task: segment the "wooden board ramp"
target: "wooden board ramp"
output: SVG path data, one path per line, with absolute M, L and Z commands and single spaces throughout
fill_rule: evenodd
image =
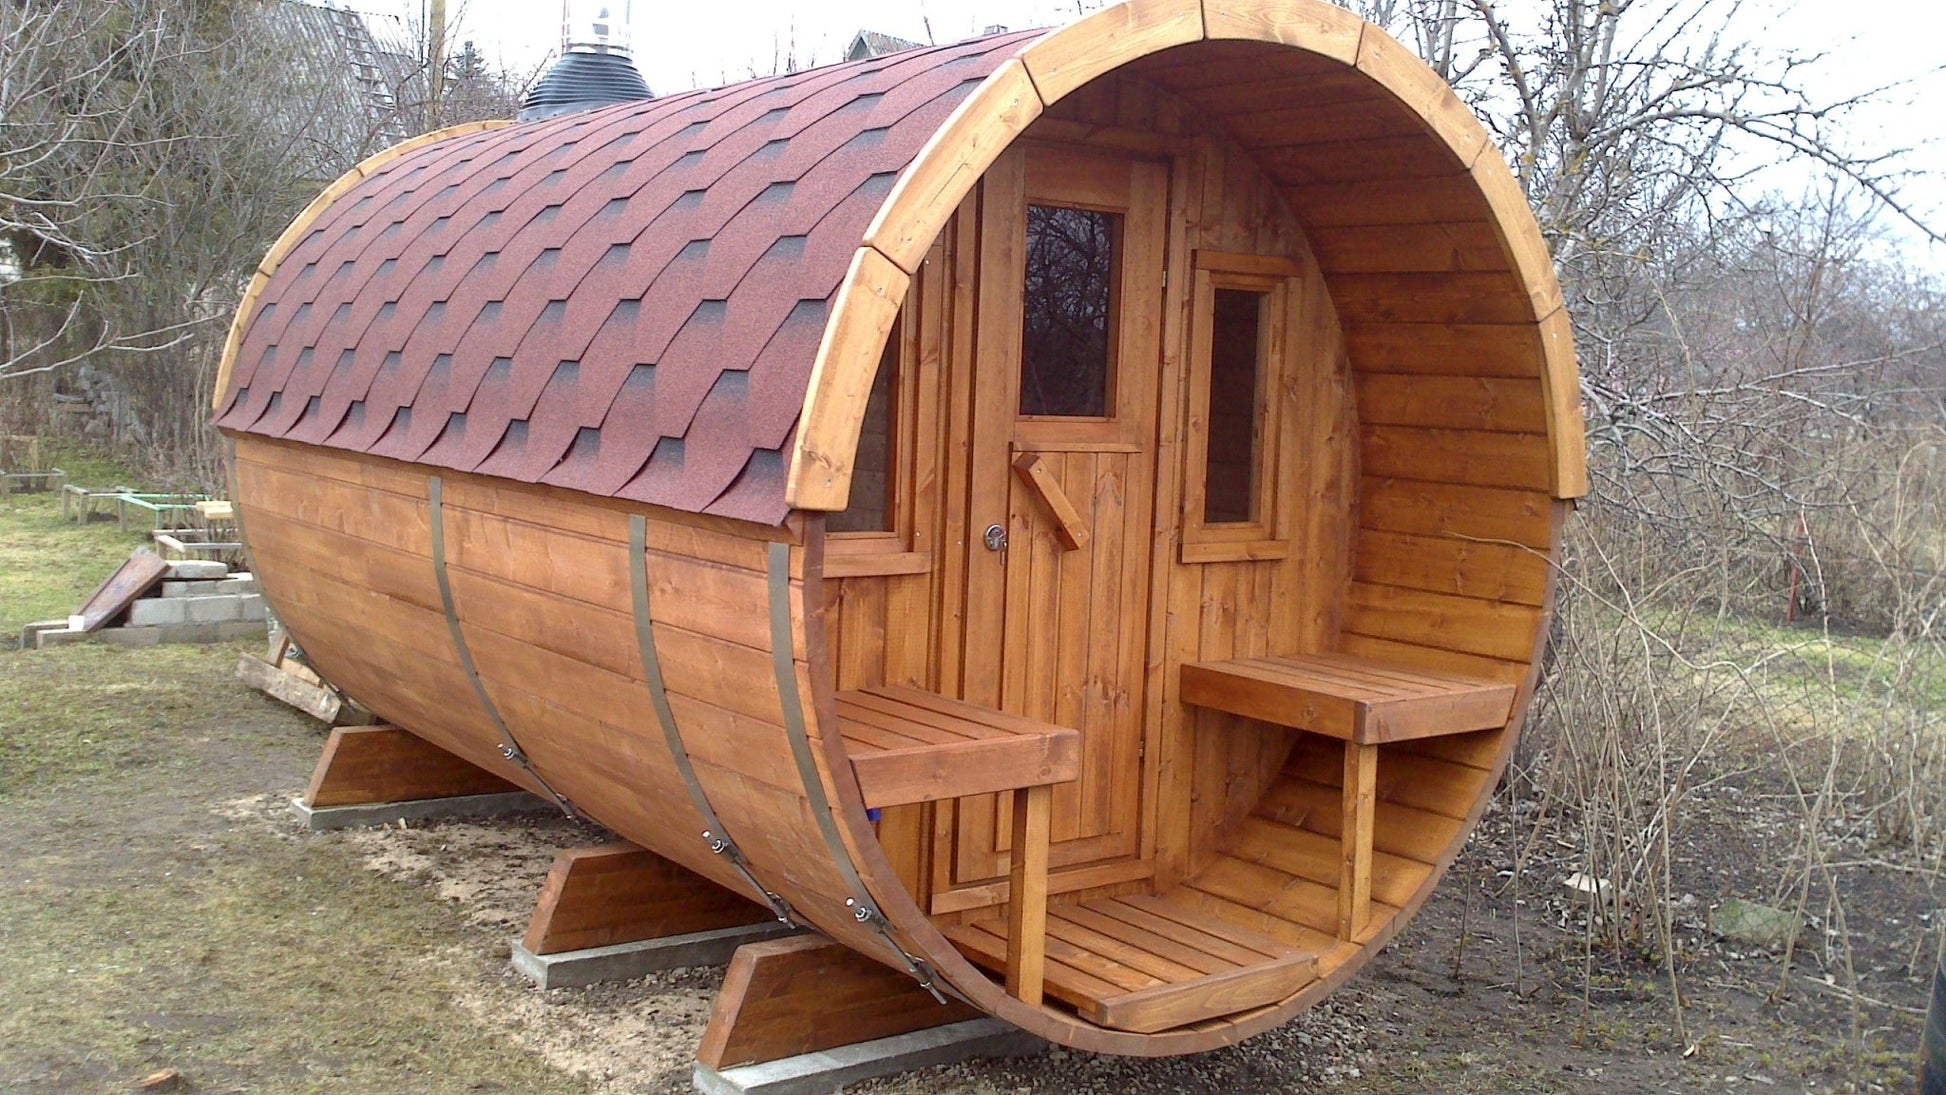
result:
M 82 618 L 84 631 L 97 631 L 112 619 L 128 609 L 129 605 L 160 584 L 169 571 L 169 563 L 147 548 L 139 548 L 85 600 L 75 614 Z

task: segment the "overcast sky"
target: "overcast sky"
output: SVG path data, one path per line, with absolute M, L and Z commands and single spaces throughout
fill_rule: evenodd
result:
M 799 65 L 837 61 L 857 29 L 867 28 L 918 41 L 952 42 L 997 25 L 1020 29 L 1072 21 L 1081 10 L 1102 7 L 1101 0 L 911 0 L 899 4 L 861 0 L 685 0 L 632 0 L 634 59 L 653 90 L 658 94 L 726 83 L 782 69 L 781 59 L 794 53 Z M 1946 76 L 1940 69 L 1946 13 L 1932 0 L 1744 0 L 1740 25 L 1757 43 L 1768 48 L 1826 54 L 1805 82 L 1821 97 L 1834 99 L 1900 80 L 1913 81 L 1856 115 L 1851 136 L 1858 152 L 1914 147 L 1908 165 L 1923 174 L 1906 185 L 1906 196 L 1937 225 L 1946 224 Z M 539 69 L 560 46 L 561 0 L 447 0 L 458 41 L 472 40 L 488 58 L 518 72 Z M 340 0 L 347 6 L 420 23 L 424 0 Z M 1912 256 L 1936 269 L 1946 268 L 1946 249 L 1934 246 Z M 1787 178 L 1771 182 L 1773 186 L 1802 185 Z

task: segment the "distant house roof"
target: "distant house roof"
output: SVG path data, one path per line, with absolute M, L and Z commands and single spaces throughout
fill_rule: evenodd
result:
M 349 153 L 355 159 L 410 136 L 402 107 L 424 98 L 424 75 L 412 37 L 401 18 L 356 12 L 330 0 L 287 0 L 261 7 L 258 17 L 265 40 L 291 60 L 293 69 L 320 91 L 319 98 L 294 109 L 306 111 L 305 117 L 293 119 L 306 127 L 313 147 L 328 161 Z M 343 164 L 329 163 L 324 173 L 333 177 L 343 170 Z
M 845 52 L 844 61 L 857 61 L 922 47 L 921 43 L 866 29 L 860 29 Z

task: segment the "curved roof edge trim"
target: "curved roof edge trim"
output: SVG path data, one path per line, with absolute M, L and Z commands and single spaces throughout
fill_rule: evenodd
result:
M 1266 4 L 1218 0 L 1131 0 L 1035 40 L 1002 65 L 962 102 L 901 173 L 870 226 L 841 286 L 817 354 L 790 453 L 785 500 L 794 509 L 833 511 L 845 509 L 865 407 L 884 345 L 910 279 L 928 248 L 984 172 L 1049 106 L 1101 76 L 1141 57 L 1200 41 L 1243 40 L 1289 46 L 1356 68 L 1409 108 L 1466 168 L 1493 215 L 1494 228 L 1532 304 L 1541 335 L 1552 492 L 1558 498 L 1578 498 L 1588 490 L 1574 348 L 1553 260 L 1521 190 L 1481 123 L 1444 80 L 1398 42 L 1347 10 L 1320 0 L 1272 0 Z
M 226 404 L 238 349 L 254 310 L 253 305 L 285 257 L 310 230 L 313 223 L 340 197 L 390 162 L 417 149 L 455 137 L 503 128 L 515 123 L 508 118 L 455 124 L 428 132 L 387 147 L 363 159 L 319 193 L 281 233 L 259 264 L 241 297 L 225 339 L 212 392 L 212 409 L 220 413 Z

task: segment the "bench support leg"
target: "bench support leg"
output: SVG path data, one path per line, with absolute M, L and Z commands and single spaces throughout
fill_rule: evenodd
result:
M 381 726 L 333 729 L 301 801 L 311 808 L 372 804 L 520 791 L 520 788 L 404 730 L 391 726 Z
M 532 954 L 546 955 L 774 921 L 768 910 L 675 863 L 627 842 L 569 849 L 558 853 L 541 891 L 521 945 Z
M 1378 746 L 1346 741 L 1344 754 L 1341 844 L 1341 867 L 1338 936 L 1346 940 L 1354 940 L 1369 924 L 1370 910 L 1376 775 Z
M 305 793 L 292 804 L 311 831 L 387 823 L 404 818 L 426 819 L 546 808 L 543 802 L 510 783 L 397 727 L 340 727 L 332 731 Z
M 565 850 L 557 854 L 522 940 L 514 944 L 513 965 L 545 990 L 633 978 L 655 970 L 724 963 L 739 946 L 792 930 L 774 921 L 768 910 L 671 861 L 625 842 Z
M 907 974 L 867 958 L 819 934 L 807 933 L 740 946 L 731 960 L 697 1052 L 698 1063 L 713 1071 L 809 1054 L 980 1017 L 980 1012 L 955 1000 L 941 1006 Z
M 1014 790 L 1006 971 L 1006 988 L 1009 994 L 1031 1006 L 1042 1003 L 1045 962 L 1045 931 L 1052 789 L 1048 784 Z

